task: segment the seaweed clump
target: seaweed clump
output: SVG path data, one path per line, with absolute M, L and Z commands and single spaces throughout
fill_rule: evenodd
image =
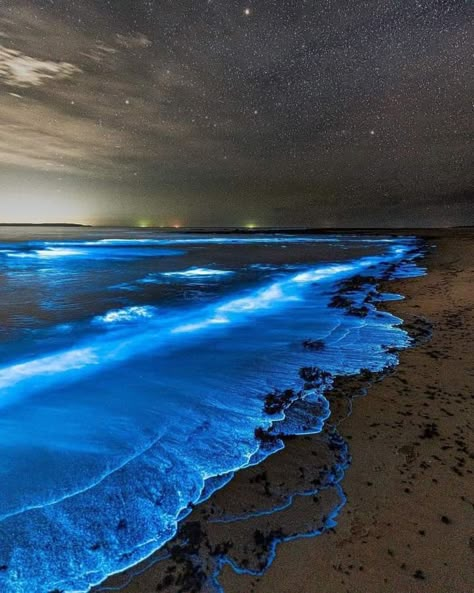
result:
M 266 396 L 264 404 L 264 409 L 267 414 L 272 415 L 276 414 L 287 408 L 295 399 L 297 399 L 299 394 L 297 394 L 291 389 L 286 389 L 288 390 L 280 391 L 276 390 Z
M 299 372 L 299 376 L 305 383 L 305 388 L 310 389 L 319 388 L 327 385 L 331 377 L 330 373 L 321 369 L 317 367 L 311 366 L 313 367 L 302 367 Z
M 325 345 L 324 341 L 322 340 L 305 339 L 302 343 L 303 347 L 306 350 L 313 351 L 320 351 L 324 349 Z

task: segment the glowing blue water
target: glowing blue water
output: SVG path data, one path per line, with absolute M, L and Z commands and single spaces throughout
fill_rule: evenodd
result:
M 375 371 L 397 362 L 390 347 L 403 347 L 408 341 L 396 318 L 369 305 L 366 316 L 347 315 L 345 310 L 328 306 L 338 283 L 359 274 L 378 278 L 389 270 L 399 276 L 420 273 L 412 262 L 416 241 L 409 238 L 235 236 L 130 234 L 125 236 L 76 235 L 69 237 L 5 237 L 0 246 L 2 329 L 0 336 L 0 475 L 0 589 L 6 593 L 84 591 L 110 574 L 144 559 L 174 535 L 177 521 L 195 503 L 226 482 L 232 472 L 262 458 L 269 451 L 262 451 L 254 431 L 280 421 L 283 432 L 299 432 L 281 413 L 270 416 L 264 412 L 264 397 L 275 388 L 302 388 L 298 368 L 314 364 L 334 375 L 354 373 L 365 367 Z M 318 432 L 329 411 L 322 393 L 314 391 L 306 396 L 321 406 L 320 420 L 311 429 Z M 315 352 L 302 347 L 303 339 L 322 340 L 325 347 Z M 370 291 L 370 281 L 354 298 L 355 303 Z

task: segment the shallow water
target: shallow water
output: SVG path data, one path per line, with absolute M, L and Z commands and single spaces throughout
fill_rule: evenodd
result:
M 414 238 L 323 236 L 163 234 L 150 231 L 48 229 L 33 237 L 33 229 L 0 230 L 0 443 L 2 447 L 0 501 L 0 589 L 6 593 L 65 591 L 85 591 L 108 575 L 135 564 L 159 548 L 175 534 L 178 519 L 186 515 L 190 507 L 229 479 L 234 471 L 258 461 L 282 445 L 280 441 L 263 448 L 255 429 L 271 430 L 277 421 L 281 433 L 319 432 L 330 411 L 321 387 L 307 390 L 303 397 L 319 411 L 308 428 L 297 413 L 285 420 L 284 410 L 269 415 L 265 410 L 265 397 L 276 389 L 302 390 L 299 368 L 314 365 L 334 375 L 358 373 L 363 367 L 376 372 L 398 361 L 392 349 L 404 347 L 409 341 L 398 319 L 369 305 L 363 315 L 348 315 L 346 309 L 328 306 L 340 283 L 362 273 L 368 281 L 351 296 L 356 307 L 365 303 L 375 280 L 389 273 L 401 277 L 421 273 L 413 261 L 418 244 Z M 324 345 L 312 350 L 302 346 L 307 338 Z

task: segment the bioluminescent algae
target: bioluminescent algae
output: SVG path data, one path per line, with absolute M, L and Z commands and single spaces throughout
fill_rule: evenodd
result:
M 131 567 L 165 545 L 176 533 L 178 522 L 188 516 L 192 504 L 202 502 L 231 479 L 238 470 L 261 463 L 269 454 L 283 447 L 282 435 L 321 433 L 330 413 L 325 393 L 337 376 L 357 374 L 363 368 L 376 373 L 397 362 L 396 350 L 409 344 L 398 318 L 375 309 L 378 296 L 373 291 L 377 279 L 422 273 L 415 265 L 419 245 L 413 238 L 299 237 L 151 235 L 147 238 L 126 237 L 42 242 L 36 239 L 1 245 L 5 331 L 0 337 L 0 442 L 2 446 L 0 504 L 0 589 L 6 593 L 85 591 L 113 573 Z M 326 489 L 328 511 L 325 523 L 311 526 L 305 533 L 313 535 L 333 522 L 343 501 L 338 484 L 342 472 L 335 470 Z M 305 488 L 299 492 L 281 492 L 280 511 L 315 493 Z M 224 554 L 209 570 L 217 589 L 220 566 L 227 562 L 239 571 L 238 559 Z M 282 529 L 280 541 L 302 535 Z M 244 512 L 221 521 L 253 518 Z M 140 282 L 149 278 L 166 278 L 166 282 Z M 337 293 L 344 282 L 347 296 Z M 14 297 L 22 289 L 23 304 Z M 274 514 L 275 509 L 262 509 L 258 512 Z M 334 463 L 343 469 L 344 459 Z
M 147 306 L 131 306 L 120 309 L 108 311 L 105 315 L 99 316 L 93 319 L 93 322 L 97 323 L 114 325 L 126 322 L 137 322 L 144 319 L 150 319 L 157 315 L 157 310 L 155 307 Z
M 201 278 L 220 277 L 232 274 L 233 272 L 230 270 L 218 270 L 207 268 L 191 268 L 186 270 L 173 272 L 164 272 L 163 275 L 168 277 L 179 278 Z

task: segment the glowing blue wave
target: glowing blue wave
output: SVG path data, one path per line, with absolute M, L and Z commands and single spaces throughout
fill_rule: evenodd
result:
M 196 268 L 194 267 L 187 270 L 171 272 L 163 272 L 163 275 L 167 277 L 180 278 L 204 278 L 219 277 L 228 276 L 234 273 L 232 270 L 220 270 L 208 268 Z
M 293 270 L 279 266 L 278 275 L 269 281 L 264 269 L 259 284 L 243 291 L 238 282 L 239 274 L 222 276 L 234 292 L 215 297 L 208 305 L 179 306 L 159 301 L 120 301 L 82 320 L 68 322 L 67 346 L 58 349 L 45 331 L 41 342 L 17 343 L 0 369 L 0 443 L 4 446 L 0 469 L 9 487 L 0 490 L 0 565 L 9 567 L 0 573 L 0 589 L 6 593 L 26 593 L 55 590 L 86 591 L 90 585 L 149 556 L 175 534 L 177 521 L 189 513 L 189 505 L 203 500 L 241 468 L 256 463 L 283 444 L 265 450 L 255 436 L 255 428 L 269 429 L 277 421 L 283 433 L 299 432 L 298 424 L 285 419 L 284 410 L 271 416 L 264 411 L 264 395 L 276 388 L 302 389 L 298 371 L 302 366 L 316 365 L 333 374 L 358 372 L 362 367 L 377 371 L 398 360 L 388 349 L 407 345 L 407 335 L 397 327 L 398 319 L 369 305 L 364 318 L 327 306 L 338 282 L 360 273 L 378 277 L 410 257 L 415 244 L 410 240 L 383 240 L 377 254 L 337 263 L 306 266 Z M 66 286 L 71 279 L 70 266 L 62 266 L 63 255 L 39 270 L 47 283 L 50 273 Z M 312 430 L 319 431 L 329 412 L 324 396 L 317 390 L 307 394 L 307 404 L 320 406 Z M 225 264 L 212 268 L 208 260 L 197 260 L 196 254 L 182 271 L 210 270 L 224 272 Z M 325 347 L 319 352 L 306 351 L 301 344 L 307 337 L 323 341 Z M 94 249 L 128 249 L 128 243 L 110 245 L 96 240 Z M 135 269 L 132 261 L 119 270 L 129 282 Z M 362 302 L 372 287 L 369 281 L 357 298 Z M 54 248 L 22 245 L 16 251 Z M 222 238 L 205 238 L 199 241 L 219 245 Z M 72 242 L 66 247 L 55 242 L 54 249 L 76 249 Z M 154 269 L 151 261 L 144 272 Z M 415 273 L 406 263 L 408 274 Z
M 97 246 L 103 245 L 116 246 L 149 245 L 235 245 L 241 244 L 244 245 L 272 244 L 339 243 L 337 242 L 375 243 L 379 244 L 390 243 L 394 243 L 397 239 L 379 237 L 375 238 L 345 235 L 343 238 L 335 236 L 313 236 L 277 235 L 272 234 L 265 236 L 216 236 L 212 237 L 208 236 L 191 237 L 181 236 L 172 236 L 168 238 L 130 238 L 124 239 L 120 238 L 100 239 L 101 240 L 79 242 L 78 245 Z M 72 242 L 68 242 L 64 245 L 70 245 Z M 55 242 L 56 246 L 62 243 Z
M 144 319 L 150 319 L 156 316 L 158 310 L 154 307 L 148 306 L 132 306 L 121 309 L 110 311 L 104 315 L 95 317 L 93 321 L 95 323 L 112 325 L 124 323 L 131 323 L 140 321 Z
M 4 249 L 0 249 L 0 254 L 10 259 L 25 260 L 36 259 L 44 261 L 56 259 L 87 259 L 91 258 L 103 260 L 109 260 L 134 259 L 144 257 L 153 257 L 178 256 L 184 254 L 182 250 L 167 248 L 157 249 L 153 243 L 133 244 L 96 243 L 84 241 L 78 242 L 62 242 L 51 243 L 45 242 L 39 245 L 34 244 L 25 246 L 16 247 L 12 245 Z
M 211 268 L 195 267 L 183 270 L 173 271 L 149 274 L 144 278 L 138 280 L 136 284 L 160 284 L 166 282 L 175 282 L 180 280 L 184 282 L 192 283 L 195 281 L 199 283 L 212 281 L 216 281 L 236 275 L 234 270 L 223 270 Z M 127 285 L 123 285 L 119 288 L 126 289 L 133 289 L 133 286 Z
M 105 365 L 120 363 L 145 351 L 161 348 L 177 334 L 195 334 L 203 330 L 211 330 L 226 325 L 246 322 L 249 315 L 256 315 L 284 307 L 302 298 L 303 290 L 310 284 L 341 280 L 363 270 L 384 262 L 392 262 L 402 259 L 408 249 L 407 247 L 396 247 L 389 250 L 388 255 L 367 257 L 350 263 L 318 267 L 294 275 L 287 279 L 272 283 L 245 296 L 231 299 L 197 312 L 162 315 L 139 335 L 118 333 L 116 337 L 99 338 L 85 345 L 79 345 L 75 348 L 29 361 L 0 368 L 0 387 L 3 391 L 0 405 L 8 403 L 9 389 L 17 390 L 23 388 L 30 393 L 46 388 L 51 389 L 53 382 L 64 382 L 64 374 L 99 370 Z M 152 310 L 134 307 L 131 314 L 130 309 L 121 312 L 113 311 L 102 317 L 102 321 L 111 323 L 140 318 L 153 320 L 154 316 Z M 181 320 L 187 317 L 185 324 Z
M 84 250 L 74 249 L 63 247 L 50 247 L 43 249 L 33 249 L 29 251 L 6 251 L 6 255 L 9 257 L 24 258 L 35 258 L 46 259 L 62 257 L 77 256 L 83 257 L 88 253 Z
M 396 243 L 397 238 L 377 237 L 366 237 L 346 235 L 342 237 L 334 235 L 314 236 L 279 235 L 225 236 L 209 236 L 203 235 L 197 236 L 175 235 L 167 236 L 162 234 L 160 238 L 154 238 L 149 236 L 145 238 L 110 238 L 93 240 L 43 241 L 33 241 L 26 244 L 0 244 L 0 253 L 10 258 L 33 258 L 46 259 L 72 257 L 79 258 L 90 256 L 92 247 L 97 257 L 110 257 L 115 258 L 152 256 L 161 255 L 179 255 L 184 253 L 178 250 L 163 249 L 160 253 L 155 247 L 173 246 L 171 245 L 190 247 L 202 245 L 276 245 L 329 244 L 342 247 L 347 244 L 371 244 L 380 245 Z

